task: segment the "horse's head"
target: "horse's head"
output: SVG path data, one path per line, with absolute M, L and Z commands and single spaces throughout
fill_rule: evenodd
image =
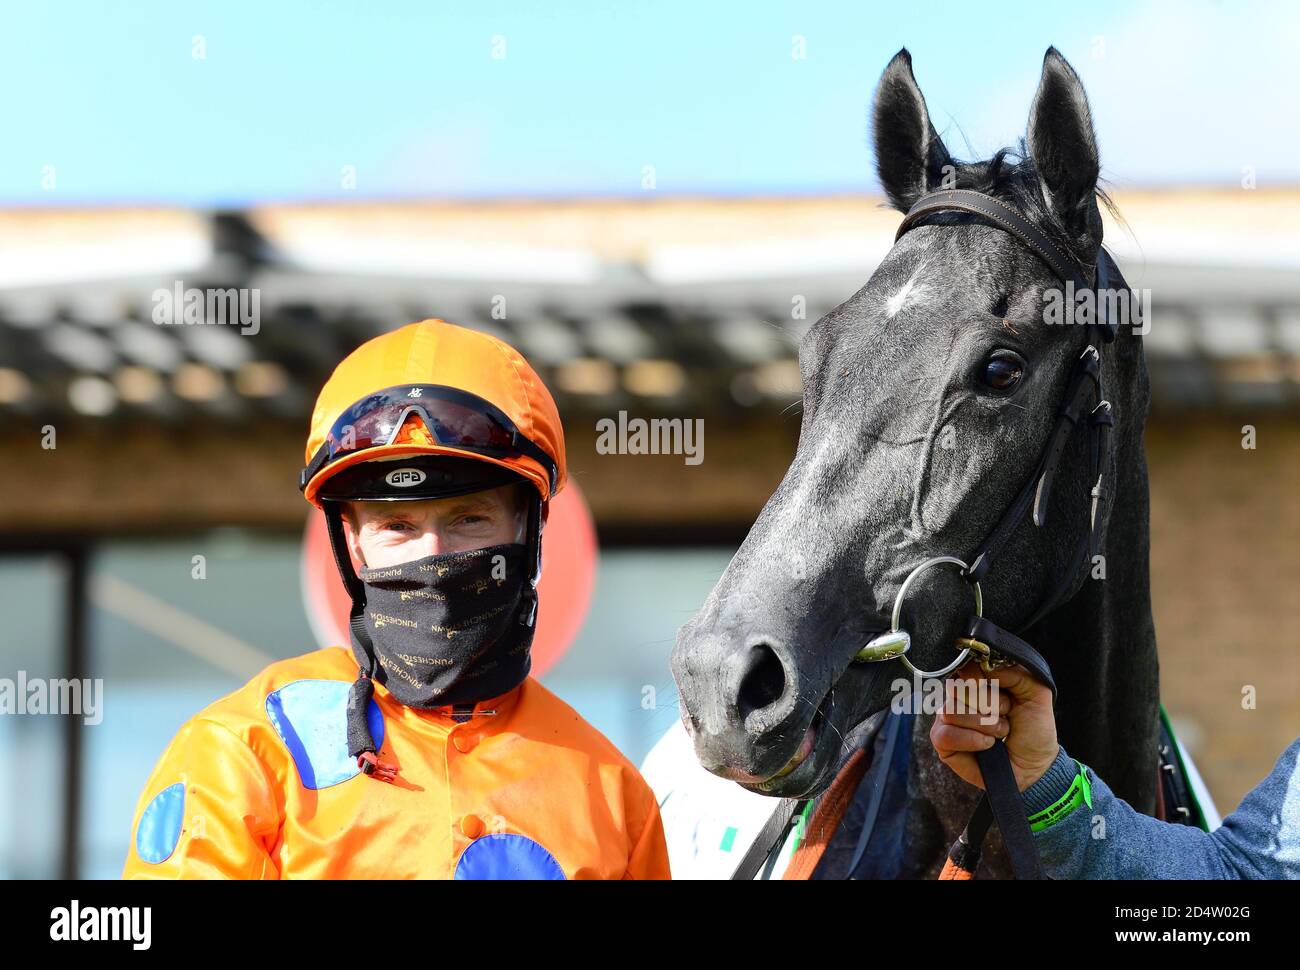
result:
M 798 349 L 803 382 L 803 416 L 798 450 L 790 468 L 699 613 L 680 632 L 672 660 L 687 729 L 705 768 L 767 794 L 800 795 L 824 788 L 835 770 L 844 733 L 889 702 L 892 682 L 905 675 L 899 663 L 854 663 L 855 655 L 873 635 L 887 628 L 896 592 L 912 568 L 930 556 L 971 556 L 1016 496 L 1041 456 L 1069 374 L 1086 343 L 1084 328 L 1044 325 L 1045 296 L 1062 284 L 1025 244 L 986 223 L 949 213 L 932 218 L 900 239 L 862 289 L 810 328 Z M 874 148 L 881 182 L 892 206 L 904 212 L 921 196 L 942 188 L 972 189 L 1009 202 L 1084 267 L 1093 265 L 1103 228 L 1097 202 L 1099 160 L 1087 99 L 1077 75 L 1055 49 L 1048 50 L 1021 151 L 973 164 L 953 160 L 932 126 L 905 49 L 893 58 L 880 81 L 873 107 Z M 986 613 L 1011 628 L 1028 617 L 1063 567 L 1087 519 L 1087 459 L 1076 436 L 1062 462 L 1046 526 L 1018 528 L 984 587 Z M 912 635 L 911 660 L 924 669 L 942 667 L 953 657 L 952 643 L 971 608 L 971 590 L 954 570 L 930 570 L 909 590 L 904 625 Z

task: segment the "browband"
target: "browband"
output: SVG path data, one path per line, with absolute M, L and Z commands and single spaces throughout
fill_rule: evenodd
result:
M 1006 202 L 974 191 L 953 189 L 939 191 L 922 197 L 908 211 L 900 224 L 895 238 L 896 242 L 922 219 L 936 212 L 957 211 L 978 215 L 1015 236 L 1028 248 L 1042 259 L 1060 280 L 1073 282 L 1077 292 L 1092 288 L 1078 264 L 1060 251 L 1044 233 Z

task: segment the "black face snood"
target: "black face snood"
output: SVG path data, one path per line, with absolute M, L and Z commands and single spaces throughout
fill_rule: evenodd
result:
M 469 705 L 507 692 L 524 681 L 530 669 L 535 613 L 526 545 L 514 542 L 461 553 L 436 555 L 396 566 L 359 570 L 358 575 L 365 588 L 364 624 L 374 656 L 373 678 L 405 706 L 424 709 L 452 705 Z M 354 630 L 351 647 L 363 671 L 372 665 Z

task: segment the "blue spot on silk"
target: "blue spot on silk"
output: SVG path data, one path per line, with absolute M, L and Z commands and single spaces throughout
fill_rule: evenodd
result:
M 555 858 L 542 846 L 529 838 L 515 834 L 494 834 L 484 836 L 471 843 L 462 855 L 455 871 L 454 878 L 458 880 L 565 880 L 565 875 Z
M 162 790 L 151 800 L 142 813 L 136 832 L 136 852 L 142 860 L 151 864 L 161 864 L 175 851 L 181 833 L 184 814 L 185 784 L 177 782 Z
M 349 756 L 347 737 L 347 703 L 351 684 L 343 681 L 323 680 L 301 680 L 289 684 L 269 694 L 265 700 L 268 718 L 292 755 L 304 787 L 315 790 L 333 786 L 361 774 L 355 759 Z M 368 719 L 370 731 L 377 748 L 382 748 L 384 737 L 384 720 L 377 703 L 373 699 L 369 702 Z

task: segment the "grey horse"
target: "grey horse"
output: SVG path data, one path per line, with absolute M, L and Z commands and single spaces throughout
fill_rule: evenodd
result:
M 684 724 L 704 768 L 767 796 L 806 796 L 826 789 L 847 754 L 846 736 L 889 703 L 903 674 L 898 662 L 856 664 L 855 654 L 887 627 L 899 585 L 919 562 L 944 554 L 970 559 L 1016 497 L 1041 456 L 1071 369 L 1087 343 L 1084 328 L 1045 324 L 1045 293 L 1061 284 L 1039 258 L 1006 232 L 978 221 L 950 214 L 902 236 L 862 289 L 810 327 L 799 348 L 804 405 L 798 449 L 789 469 L 700 611 L 680 631 L 672 657 Z M 1155 811 L 1159 704 L 1158 665 L 1148 579 L 1148 487 L 1143 440 L 1149 385 L 1140 337 L 1125 327 L 1104 358 L 1103 378 L 1114 416 L 1112 484 L 1098 510 L 1104 555 L 1062 579 L 1090 512 L 1087 438 L 1078 429 L 1067 446 L 1043 527 L 1025 521 L 1016 529 L 983 584 L 985 614 L 1034 645 L 1050 662 L 1058 685 L 1057 717 L 1061 742 L 1141 812 Z M 877 87 L 872 112 L 877 173 L 890 204 L 903 213 L 921 196 L 941 188 L 971 189 L 1008 201 L 1084 267 L 1092 267 L 1102 241 L 1100 162 L 1087 96 L 1073 68 L 1049 47 L 1021 146 L 977 163 L 955 161 L 935 131 L 905 49 L 892 58 Z M 927 739 L 932 716 L 915 717 L 907 784 L 904 876 L 933 876 L 979 795 L 940 763 Z M 954 570 L 929 570 L 909 590 L 905 614 L 913 663 L 926 670 L 946 665 L 971 606 L 971 590 Z M 1021 628 L 1060 580 L 1068 587 L 1057 607 L 1027 629 Z M 980 875 L 1006 875 L 1006 857 L 994 839 Z

